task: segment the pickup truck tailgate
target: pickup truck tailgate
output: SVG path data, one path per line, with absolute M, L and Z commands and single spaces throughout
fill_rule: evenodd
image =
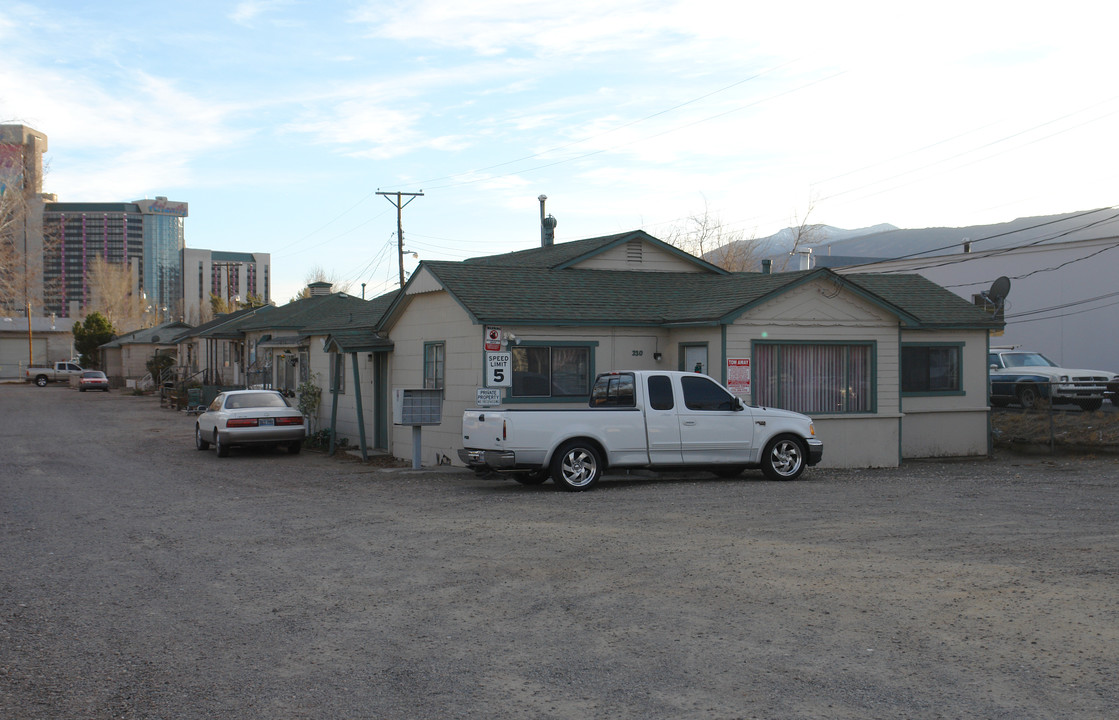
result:
M 504 413 L 499 411 L 467 410 L 464 414 L 462 431 L 464 446 L 479 449 L 502 450 L 505 444 L 504 429 Z

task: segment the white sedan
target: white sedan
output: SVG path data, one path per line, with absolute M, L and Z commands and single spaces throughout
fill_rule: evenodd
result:
M 231 446 L 256 444 L 273 445 L 284 445 L 290 454 L 299 454 L 306 432 L 304 416 L 296 409 L 292 408 L 285 397 L 279 392 L 271 390 L 239 390 L 220 393 L 203 413 L 197 417 L 195 432 L 196 449 L 207 450 L 212 443 L 219 457 L 227 457 Z

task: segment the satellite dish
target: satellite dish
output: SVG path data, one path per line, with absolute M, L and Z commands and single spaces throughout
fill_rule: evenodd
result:
M 1001 306 L 1006 298 L 1010 290 L 1011 282 L 1007 276 L 1001 276 L 993 282 L 991 287 L 987 293 L 987 298 L 997 306 Z

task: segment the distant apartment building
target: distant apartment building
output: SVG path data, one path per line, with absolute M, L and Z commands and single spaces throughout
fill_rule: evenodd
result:
M 89 274 L 92 264 L 99 258 L 108 263 L 126 266 L 131 274 L 133 293 L 142 293 L 151 316 L 166 319 L 177 319 L 182 316 L 183 278 L 182 254 L 185 246 L 184 220 L 188 213 L 188 203 L 171 201 L 164 197 L 123 203 L 47 202 L 43 210 L 43 297 L 45 312 L 79 319 L 97 299 L 93 295 Z
M 198 324 L 207 317 L 212 295 L 222 299 L 229 306 L 255 298 L 266 304 L 271 303 L 270 254 L 222 251 L 188 248 L 183 250 L 183 319 L 190 324 Z

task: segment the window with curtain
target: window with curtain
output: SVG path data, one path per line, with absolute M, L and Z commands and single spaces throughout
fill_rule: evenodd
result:
M 513 369 L 511 395 L 515 397 L 588 397 L 590 390 L 590 346 L 535 346 L 519 345 L 511 348 Z
M 444 389 L 445 371 L 445 342 L 424 343 L 424 389 Z
M 874 411 L 873 345 L 869 343 L 852 344 L 772 343 L 757 343 L 754 348 L 755 402 L 759 405 L 781 408 L 804 413 L 862 413 Z
M 960 357 L 961 349 L 959 345 L 903 345 L 901 358 L 902 392 L 923 394 L 936 393 L 944 393 L 953 394 L 960 393 L 962 388 L 961 379 Z

